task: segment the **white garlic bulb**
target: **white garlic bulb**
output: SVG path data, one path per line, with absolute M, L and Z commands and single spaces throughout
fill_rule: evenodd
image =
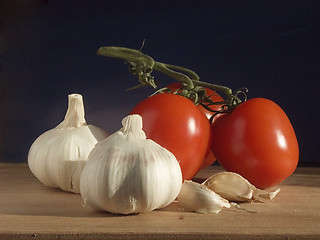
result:
M 146 136 L 142 129 L 142 117 L 138 115 L 129 115 L 122 120 L 122 128 L 96 145 L 90 154 L 86 165 L 82 172 L 80 184 L 80 192 L 85 205 L 87 203 L 97 210 L 104 210 L 113 213 L 126 214 L 147 212 L 155 209 L 162 208 L 170 204 L 178 196 L 182 183 L 182 174 L 178 162 L 173 154 L 150 139 L 146 139 Z
M 276 196 L 280 189 L 270 192 L 266 190 L 262 190 L 257 188 L 239 174 L 232 172 L 221 172 L 216 174 L 215 174 L 210 177 L 203 182 L 203 184 L 224 198 L 230 201 L 235 202 L 240 202 L 256 200 L 262 201 L 268 199 L 272 199 Z
M 84 109 L 82 96 L 79 94 L 70 94 L 68 97 L 68 109 L 64 120 L 56 127 L 40 135 L 32 144 L 28 156 L 28 164 L 31 171 L 44 185 L 57 188 L 61 188 L 62 190 L 76 193 L 80 193 L 80 176 L 89 154 L 97 142 L 108 136 L 108 135 L 104 130 L 92 125 L 87 125 L 84 115 Z
M 184 209 L 198 213 L 219 213 L 223 207 L 230 208 L 230 203 L 225 199 L 220 196 L 213 191 L 206 187 L 206 186 L 190 180 L 185 180 L 181 188 L 181 190 L 178 196 L 178 201 L 180 208 Z

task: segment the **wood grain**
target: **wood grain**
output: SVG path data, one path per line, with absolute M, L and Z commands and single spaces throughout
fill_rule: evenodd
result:
M 198 214 L 181 210 L 176 201 L 163 209 L 144 214 L 130 215 L 125 216 L 96 211 L 89 206 L 83 207 L 80 195 L 64 192 L 60 190 L 46 187 L 39 182 L 32 174 L 26 164 L 12 164 L 0 163 L 0 239 L 317 239 L 320 234 L 320 168 L 298 168 L 293 175 L 279 185 L 281 191 L 274 200 L 264 203 L 241 204 L 246 208 L 260 212 L 258 213 L 251 213 L 233 208 L 229 209 L 223 209 L 219 214 Z M 195 180 L 201 181 L 213 174 L 223 170 L 218 165 L 204 170 L 198 173 Z

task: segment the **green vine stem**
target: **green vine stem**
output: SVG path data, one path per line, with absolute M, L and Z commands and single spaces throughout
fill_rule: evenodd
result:
M 154 78 L 150 75 L 156 62 L 151 57 L 137 50 L 123 47 L 115 47 L 109 46 L 111 47 L 100 47 L 97 52 L 98 55 L 122 59 L 127 61 L 130 65 L 129 66 L 129 70 L 134 76 L 138 77 L 140 84 L 132 88 L 132 89 L 136 88 L 140 86 L 151 86 L 155 88 L 157 87 L 155 83 Z
M 187 90 L 190 90 L 194 88 L 194 82 L 192 81 L 198 81 L 201 79 L 200 78 L 196 73 L 191 70 L 179 66 L 173 65 L 157 62 L 155 62 L 154 70 L 158 71 L 167 75 L 181 82 L 185 85 Z M 179 70 L 180 72 L 175 71 L 173 70 Z M 186 73 L 185 74 L 181 73 L 182 72 Z
M 224 112 L 232 111 L 236 106 L 247 99 L 246 95 L 247 89 L 245 88 L 235 91 L 235 94 L 229 87 L 204 82 L 200 81 L 200 77 L 192 70 L 178 66 L 155 61 L 152 57 L 142 53 L 141 50 L 138 50 L 122 47 L 107 46 L 109 47 L 100 47 L 97 52 L 98 55 L 122 59 L 129 63 L 129 70 L 134 76 L 138 77 L 140 84 L 129 89 L 133 89 L 144 86 L 152 86 L 153 88 L 157 88 L 154 78 L 151 74 L 153 70 L 160 72 L 182 83 L 183 88 L 180 94 L 193 100 L 197 105 L 199 103 L 209 110 L 210 110 L 210 105 L 217 104 L 222 104 L 226 106 L 223 111 Z M 217 103 L 212 101 L 205 93 L 204 87 L 207 88 L 224 93 L 226 96 L 226 101 Z M 165 88 L 157 91 L 156 93 L 169 90 Z M 244 99 L 243 100 L 239 99 L 241 95 Z
M 172 65 L 154 61 L 154 59 L 138 50 L 121 47 L 102 47 L 98 49 L 97 54 L 100 55 L 126 60 L 130 65 L 129 70 L 134 76 L 138 76 L 138 78 L 142 86 L 150 85 L 155 88 L 157 87 L 151 74 L 153 70 L 163 73 L 185 84 L 186 89 L 190 90 L 194 88 L 193 80 L 200 80 L 199 76 L 193 71 L 183 67 Z M 173 70 L 178 70 L 182 72 L 179 72 Z

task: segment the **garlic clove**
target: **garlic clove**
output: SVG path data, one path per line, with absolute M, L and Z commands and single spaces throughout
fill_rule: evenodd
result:
M 192 211 L 199 213 L 219 213 L 223 207 L 230 208 L 230 203 L 225 199 L 220 196 L 206 186 L 202 184 L 197 183 L 190 180 L 185 180 L 182 185 L 181 190 L 178 196 L 178 202 L 180 207 L 187 210 Z
M 252 199 L 254 193 L 255 187 L 239 174 L 231 172 L 222 172 L 213 175 L 204 181 L 202 184 L 206 186 L 224 198 L 230 201 L 237 202 L 247 201 Z
M 265 190 L 258 189 L 247 180 L 240 175 L 236 173 L 232 172 L 221 172 L 216 174 L 215 174 L 208 178 L 202 184 L 206 186 L 224 198 L 232 202 L 236 202 L 257 201 L 257 200 L 262 201 L 267 199 L 271 199 L 275 197 L 280 190 L 280 188 L 272 192 Z

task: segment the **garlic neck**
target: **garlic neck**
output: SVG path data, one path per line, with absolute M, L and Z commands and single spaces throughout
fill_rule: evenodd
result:
M 69 95 L 68 96 L 68 109 L 64 119 L 56 128 L 78 127 L 80 127 L 86 125 L 86 121 L 84 117 L 85 114 L 82 95 L 78 94 L 71 94 Z
M 137 137 L 140 138 L 146 139 L 146 136 L 143 130 L 142 129 L 143 125 L 141 116 L 136 114 L 134 114 L 126 117 L 122 120 L 122 124 L 123 126 L 121 130 L 125 136 L 132 135 Z

